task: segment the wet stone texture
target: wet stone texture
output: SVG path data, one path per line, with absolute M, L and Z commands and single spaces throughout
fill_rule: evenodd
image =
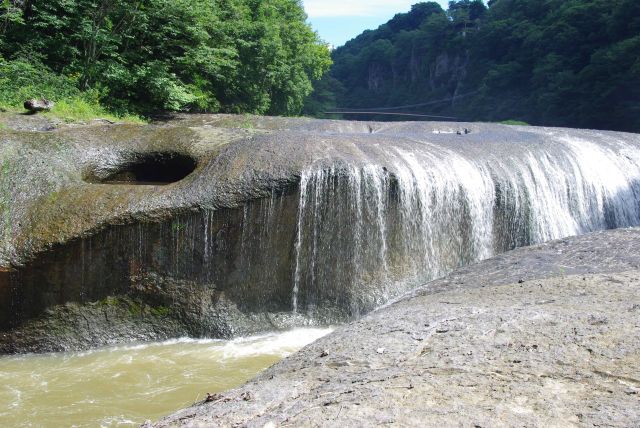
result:
M 200 403 L 164 419 L 153 426 L 250 426 L 366 426 L 391 424 L 401 426 L 639 426 L 640 414 L 640 229 L 627 229 L 595 233 L 515 250 L 460 270 L 424 286 L 404 298 L 341 328 L 270 368 L 245 386 L 218 396 L 213 403 Z
M 382 123 L 223 115 L 184 115 L 145 125 L 93 122 L 79 126 L 8 114 L 0 115 L 0 297 L 0 353 L 83 349 L 120 342 L 163 339 L 185 334 L 196 337 L 227 337 L 301 325 L 342 323 L 357 318 L 419 286 L 459 268 L 518 247 L 601 230 L 640 225 L 640 134 L 473 123 L 412 122 Z M 545 261 L 523 261 L 523 270 Z

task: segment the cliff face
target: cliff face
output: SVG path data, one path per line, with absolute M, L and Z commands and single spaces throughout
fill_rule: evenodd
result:
M 428 58 L 419 56 L 413 51 L 408 64 L 396 64 L 392 66 L 378 62 L 371 62 L 368 66 L 368 71 L 366 81 L 366 89 L 371 92 L 381 94 L 413 85 L 419 85 L 427 87 L 431 91 L 449 94 L 452 98 L 458 92 L 464 81 L 467 71 L 467 66 L 469 61 L 468 54 L 452 54 L 445 52 L 438 55 L 432 63 Z
M 346 122 L 262 117 L 212 115 L 183 117 L 151 125 L 99 124 L 61 127 L 47 131 L 27 131 L 18 119 L 15 128 L 1 131 L 2 246 L 0 252 L 0 345 L 4 352 L 76 349 L 128 340 L 165 338 L 185 335 L 223 337 L 303 324 L 340 322 L 361 316 L 420 284 L 465 265 L 520 246 L 607 228 L 640 225 L 640 140 L 632 134 L 480 124 Z
M 491 121 L 520 120 L 530 124 L 618 130 L 636 132 L 640 130 L 639 114 L 640 80 L 638 57 L 640 22 L 626 18 L 640 14 L 640 4 L 629 0 L 613 3 L 590 0 L 553 0 L 545 2 L 533 2 L 525 0 L 502 0 L 489 3 L 489 8 L 480 0 L 452 1 L 446 11 L 433 2 L 415 4 L 408 13 L 401 13 L 376 29 L 368 30 L 332 52 L 334 63 L 328 77 L 316 85 L 319 94 L 311 96 L 309 114 L 342 109 L 346 111 L 371 111 L 367 116 L 346 114 L 345 118 L 389 119 L 391 113 L 444 116 L 469 121 Z

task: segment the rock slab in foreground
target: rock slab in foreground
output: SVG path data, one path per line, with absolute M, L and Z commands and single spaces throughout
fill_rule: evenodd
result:
M 340 329 L 278 364 L 245 386 L 222 395 L 217 402 L 198 405 L 161 420 L 156 426 L 363 426 L 393 423 L 402 426 L 639 426 L 640 416 L 640 229 L 629 229 L 598 233 L 514 251 L 459 271 L 446 278 L 431 283 L 410 296 Z

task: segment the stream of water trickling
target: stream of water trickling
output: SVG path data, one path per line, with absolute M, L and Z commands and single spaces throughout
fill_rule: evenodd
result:
M 329 333 L 331 329 L 311 329 L 307 328 L 225 341 L 213 340 L 180 339 L 164 342 L 114 347 L 77 353 L 65 353 L 0 357 L 0 427 L 114 427 L 137 426 L 147 419 L 156 419 L 203 399 L 207 392 L 214 393 L 237 387 L 264 369 L 309 343 Z

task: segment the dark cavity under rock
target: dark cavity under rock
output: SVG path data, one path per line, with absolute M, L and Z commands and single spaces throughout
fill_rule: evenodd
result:
M 120 159 L 118 163 L 107 168 L 103 166 L 101 171 L 92 171 L 87 174 L 85 179 L 90 182 L 112 184 L 164 185 L 174 183 L 183 179 L 193 172 L 197 166 L 197 161 L 191 156 L 180 153 L 170 152 L 153 152 L 151 153 L 132 153 Z

